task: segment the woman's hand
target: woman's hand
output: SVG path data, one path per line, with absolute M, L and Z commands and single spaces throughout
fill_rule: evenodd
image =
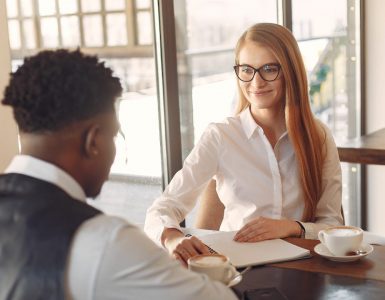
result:
M 234 240 L 238 242 L 255 242 L 272 239 L 289 237 L 290 236 L 294 236 L 298 237 L 301 236 L 301 228 L 299 224 L 295 221 L 289 220 L 279 220 L 262 217 L 257 217 L 249 222 L 245 225 L 238 231 L 234 237 Z
M 189 237 L 185 237 L 182 232 L 176 229 L 169 228 L 164 231 L 162 236 L 162 240 L 165 247 L 168 251 L 171 256 L 178 260 L 187 268 L 187 260 L 191 257 L 201 254 L 210 254 L 208 247 L 204 243 L 194 236 Z

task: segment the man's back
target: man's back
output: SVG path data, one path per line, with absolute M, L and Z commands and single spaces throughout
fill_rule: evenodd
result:
M 105 215 L 89 206 L 77 196 L 68 196 L 77 188 L 67 182 L 71 179 L 66 178 L 60 169 L 47 163 L 28 156 L 17 156 L 8 169 L 18 173 L 10 173 L 0 176 L 0 215 L 1 229 L 0 244 L 3 248 L 12 250 L 0 252 L 0 274 L 7 274 L 0 277 L 0 299 L 63 299 L 63 294 L 66 299 L 92 300 L 96 299 L 233 299 L 235 295 L 221 283 L 212 281 L 206 276 L 195 274 L 181 267 L 179 263 L 170 259 L 166 252 L 155 245 L 140 229 L 120 218 Z M 50 173 L 50 178 L 43 173 Z M 31 176 L 23 175 L 24 171 Z M 62 181 L 54 180 L 62 177 Z M 29 165 L 24 169 L 22 165 Z
M 64 275 L 68 252 L 73 235 L 81 223 L 101 212 L 83 203 L 72 198 L 62 190 L 53 184 L 35 178 L 20 174 L 10 174 L 0 175 L 0 243 L 1 247 L 0 256 L 0 274 L 2 274 L 0 281 L 0 299 L 64 299 Z
M 205 299 L 236 299 L 231 290 L 225 287 L 222 283 L 210 280 L 206 275 L 194 273 L 182 267 L 180 263 L 170 258 L 167 253 L 152 242 L 141 229 L 119 218 L 104 215 L 100 215 L 83 223 L 75 236 L 69 257 L 68 268 L 68 289 L 71 293 L 69 298 L 82 300 L 101 299 L 155 299 L 182 300 Z
M 114 139 L 120 129 L 115 107 L 122 90 L 119 78 L 113 76 L 113 72 L 95 57 L 85 55 L 78 50 L 74 51 L 60 49 L 55 51 L 43 51 L 24 60 L 23 64 L 11 75 L 10 82 L 5 90 L 2 104 L 11 106 L 19 129 L 21 154 L 15 157 L 6 171 L 5 179 L 17 176 L 18 180 L 6 180 L 0 192 L 1 201 L 0 208 L 0 299 L 61 299 L 65 291 L 66 298 L 79 299 L 186 299 L 235 299 L 233 293 L 221 283 L 210 281 L 208 277 L 190 272 L 168 257 L 167 253 L 151 242 L 142 231 L 121 219 L 101 215 L 86 204 L 86 197 L 92 198 L 97 196 L 108 177 L 116 152 Z M 26 176 L 35 183 L 28 186 Z M 33 288 L 34 292 L 28 293 Z

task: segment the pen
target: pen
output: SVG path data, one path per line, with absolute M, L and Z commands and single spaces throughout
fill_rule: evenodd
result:
M 217 252 L 209 246 L 205 244 L 207 248 L 208 248 L 210 253 L 213 254 L 218 254 L 218 252 Z M 190 237 L 193 235 L 189 234 L 186 234 L 185 237 Z

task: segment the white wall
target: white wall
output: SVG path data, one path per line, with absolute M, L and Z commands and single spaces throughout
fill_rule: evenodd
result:
M 385 127 L 385 16 L 385 0 L 371 0 L 365 2 L 365 12 L 366 26 L 365 30 L 366 40 L 366 53 L 365 57 L 366 63 L 366 128 L 368 133 Z M 385 166 L 368 166 L 368 184 L 367 188 L 368 194 L 368 229 L 385 235 Z
M 0 105 L 0 172 L 2 172 L 9 162 L 13 155 L 14 155 L 18 152 L 17 129 L 16 124 L 13 118 L 10 108 Z M 0 98 L 2 100 L 4 88 L 8 82 L 10 69 L 11 69 L 9 48 L 8 43 L 8 38 L 6 17 L 5 0 L 0 0 L 0 39 L 1 43 L 0 52 Z

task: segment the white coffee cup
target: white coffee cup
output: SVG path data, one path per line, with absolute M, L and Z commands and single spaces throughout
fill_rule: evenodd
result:
M 201 254 L 188 259 L 188 268 L 195 272 L 207 274 L 211 279 L 223 282 L 223 283 L 228 284 L 234 277 L 236 273 L 236 269 L 232 265 L 228 257 L 220 254 L 216 254 L 212 255 Z
M 362 243 L 363 237 L 363 231 L 361 228 L 350 226 L 338 226 L 334 227 L 331 227 L 327 229 L 319 231 L 318 237 L 321 242 L 333 255 L 338 256 L 345 256 L 352 252 L 359 250 Z

